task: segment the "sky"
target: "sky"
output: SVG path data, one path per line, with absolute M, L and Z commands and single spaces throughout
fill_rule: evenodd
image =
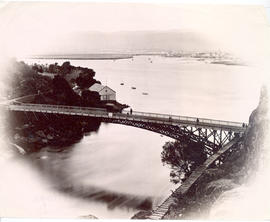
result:
M 77 37 L 86 35 L 92 32 L 116 33 L 122 31 L 153 31 L 172 32 L 193 33 L 203 39 L 212 45 L 211 49 L 219 49 L 232 52 L 243 56 L 254 54 L 263 56 L 270 51 L 268 48 L 263 47 L 269 38 L 269 33 L 265 32 L 269 30 L 264 9 L 260 6 L 255 6 L 205 5 L 183 4 L 172 3 L 168 4 L 159 2 L 155 4 L 151 3 L 105 3 L 83 2 L 78 3 L 72 2 L 10 2 L 6 4 L 3 4 L 0 10 L 0 46 L 1 52 L 11 56 L 30 54 L 44 54 L 57 53 L 61 54 L 66 53 L 67 48 L 73 49 L 78 48 Z M 202 42 L 194 42 L 192 45 L 200 51 Z M 79 44 L 87 49 L 88 45 L 96 43 L 87 41 Z M 189 43 L 192 44 L 192 38 Z

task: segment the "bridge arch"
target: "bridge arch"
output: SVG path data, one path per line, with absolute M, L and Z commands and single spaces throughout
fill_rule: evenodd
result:
M 242 123 L 216 120 L 173 115 L 141 112 L 133 112 L 132 115 L 127 113 L 113 113 L 109 112 L 105 109 L 97 108 L 56 105 L 38 104 L 30 104 L 22 103 L 20 104 L 9 104 L 5 107 L 9 110 L 14 111 L 41 113 L 45 113 L 63 115 L 79 116 L 97 118 L 103 122 L 126 125 L 143 129 L 158 133 L 180 141 L 190 140 L 197 143 L 201 142 L 204 143 L 206 149 L 210 155 L 214 153 L 227 143 L 244 132 L 246 128 Z

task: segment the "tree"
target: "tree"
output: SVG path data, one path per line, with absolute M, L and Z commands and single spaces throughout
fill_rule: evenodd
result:
M 43 69 L 42 66 L 35 63 L 32 67 L 33 70 L 37 72 L 43 73 Z
M 76 83 L 80 88 L 85 89 L 83 88 L 88 88 L 90 87 L 97 82 L 93 77 L 95 73 L 92 69 L 88 69 L 92 71 L 89 71 L 80 73 L 79 77 L 76 78 Z
M 59 69 L 58 63 L 54 63 L 56 64 L 50 64 L 48 70 L 49 73 L 57 73 Z
M 65 61 L 67 62 L 64 62 L 60 68 L 60 70 L 59 71 L 62 76 L 64 76 L 70 73 L 72 69 L 72 66 L 71 66 L 69 61 Z
M 81 99 L 82 97 L 82 102 L 84 106 L 98 106 L 100 103 L 100 96 L 98 92 L 96 92 L 88 90 L 83 90 L 82 92 Z
M 75 93 L 72 89 L 67 81 L 62 77 L 58 75 L 56 75 L 53 80 L 53 94 L 55 98 L 54 98 L 57 102 L 58 104 L 69 105 L 78 105 L 81 103 L 81 99 L 80 96 Z
M 192 141 L 187 139 L 187 140 L 171 142 L 166 142 L 164 146 L 163 145 L 163 150 L 161 154 L 161 159 L 164 165 L 165 164 L 166 164 L 170 166 L 172 170 L 170 174 L 171 180 L 173 183 L 177 183 L 186 179 L 186 178 L 197 166 L 201 164 L 206 160 L 207 156 L 207 155 L 204 149 L 204 144 L 202 143 L 196 143 Z

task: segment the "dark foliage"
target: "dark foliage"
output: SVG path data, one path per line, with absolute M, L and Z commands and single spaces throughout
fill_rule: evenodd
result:
M 181 181 L 186 179 L 186 178 L 197 166 L 201 164 L 206 160 L 207 156 L 205 150 L 204 152 L 204 147 L 203 143 L 196 143 L 188 140 L 183 142 L 182 141 L 168 142 L 163 146 L 163 150 L 161 154 L 161 159 L 163 163 L 169 165 L 172 169 L 171 174 L 170 172 L 171 180 L 173 183 L 177 183 Z
M 81 100 L 80 96 L 75 93 L 72 89 L 67 81 L 62 77 L 58 75 L 54 77 L 53 82 L 53 96 L 57 103 L 57 104 L 66 105 L 79 105 L 81 104 Z
M 91 69 L 90 69 L 86 72 L 82 72 L 78 78 L 77 77 L 75 81 L 78 86 L 83 89 L 84 88 L 88 88 L 92 86 L 94 84 L 98 82 L 99 84 L 100 82 L 95 80 L 93 77 L 95 72 Z M 93 71 L 88 71 L 91 70 Z
M 8 112 L 7 115 L 7 120 L 6 128 L 10 135 L 18 135 L 11 137 L 11 141 L 24 148 L 24 150 L 28 153 L 36 152 L 45 146 L 56 146 L 55 149 L 60 149 L 75 143 L 82 138 L 84 133 L 98 131 L 100 124 L 100 120 L 91 118 L 88 118 L 60 115 L 36 113 L 35 114 L 31 113 L 26 115 L 21 112 Z
M 12 68 L 9 72 L 9 74 L 7 84 L 9 92 L 8 93 L 10 97 L 11 98 L 15 98 L 23 96 L 32 95 L 40 93 L 44 93 L 52 88 L 52 80 L 49 78 L 45 76 L 38 75 L 36 70 L 35 70 L 23 62 L 14 62 L 16 61 L 12 62 Z
M 82 99 L 82 105 L 85 106 L 91 106 L 96 107 L 100 106 L 100 96 L 98 92 L 96 92 L 88 90 L 83 90 L 82 93 L 81 97 Z
M 65 61 L 59 69 L 59 73 L 63 76 L 66 75 L 71 72 L 71 71 L 73 67 L 74 66 L 71 66 L 69 61 L 66 62 Z
M 35 63 L 32 67 L 33 70 L 37 72 L 43 73 L 43 69 L 42 66 Z
M 58 64 L 56 63 L 54 64 L 50 64 L 48 68 L 48 72 L 51 73 L 57 73 L 57 68 Z
M 74 71 L 79 71 L 79 76 L 75 78 L 71 78 L 72 81 L 70 81 L 71 85 L 73 83 L 75 83 L 82 89 L 91 87 L 92 85 L 96 83 L 100 83 L 101 82 L 94 79 L 95 73 L 95 72 L 93 69 L 81 67 L 76 67 L 71 65 L 69 61 L 65 61 L 60 67 L 57 63 L 53 64 L 50 64 L 47 70 L 50 73 L 54 73 L 59 75 L 63 77 L 70 74 Z M 36 70 L 37 69 L 36 65 L 35 67 L 32 67 Z

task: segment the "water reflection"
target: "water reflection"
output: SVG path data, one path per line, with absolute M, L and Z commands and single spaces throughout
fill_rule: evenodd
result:
M 95 186 L 87 185 L 81 183 L 80 181 L 72 180 L 68 173 L 70 173 L 65 166 L 70 161 L 71 157 L 74 147 L 74 145 L 69 147 L 60 147 L 57 149 L 50 147 L 43 148 L 39 153 L 33 153 L 26 158 L 33 164 L 33 168 L 38 169 L 43 176 L 47 178 L 53 185 L 54 189 L 55 189 L 76 198 L 81 198 L 87 200 L 101 202 L 107 204 L 108 209 L 114 209 L 115 207 L 119 207 L 125 209 L 148 210 L 152 208 L 153 197 L 149 196 L 141 195 L 135 195 L 112 191 Z M 80 172 L 75 172 L 76 176 L 80 178 Z

